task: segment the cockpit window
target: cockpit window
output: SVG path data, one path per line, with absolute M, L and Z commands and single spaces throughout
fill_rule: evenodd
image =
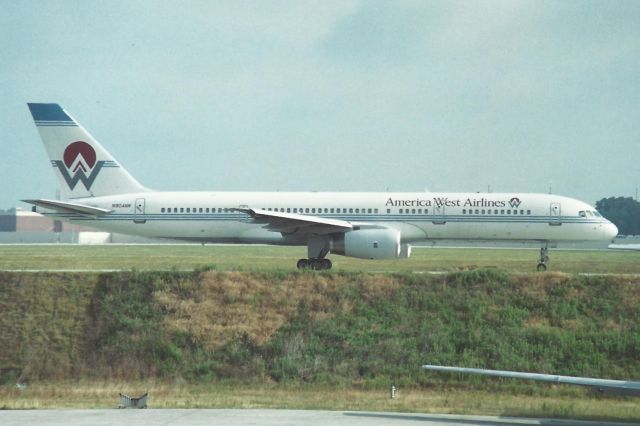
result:
M 602 216 L 597 210 L 593 212 L 596 217 L 602 217 Z
M 587 211 L 587 215 L 590 217 L 593 217 L 593 213 L 591 211 Z
M 580 217 L 586 217 L 586 215 L 585 211 L 579 211 L 578 213 Z

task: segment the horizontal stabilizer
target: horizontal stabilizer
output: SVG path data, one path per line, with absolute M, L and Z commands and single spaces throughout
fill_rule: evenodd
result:
M 534 380 L 591 387 L 593 390 L 604 393 L 613 394 L 635 396 L 640 396 L 640 382 L 636 381 L 629 381 L 605 379 L 581 377 L 565 376 L 535 373 L 494 370 L 474 368 L 467 368 L 447 366 L 429 365 L 423 365 L 422 368 L 429 370 L 486 375 L 500 377 L 505 377 Z
M 24 202 L 48 209 L 54 210 L 61 213 L 73 213 L 85 215 L 96 216 L 104 215 L 110 213 L 110 210 L 100 208 L 81 204 L 66 202 L 56 200 L 39 199 L 35 200 L 21 200 Z

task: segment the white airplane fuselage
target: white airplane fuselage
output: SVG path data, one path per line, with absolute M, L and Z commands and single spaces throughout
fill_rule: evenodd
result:
M 245 213 L 232 210 L 241 206 L 285 213 L 296 213 L 349 221 L 356 227 L 382 226 L 399 230 L 402 244 L 407 244 L 437 240 L 546 241 L 550 242 L 607 240 L 615 237 L 617 230 L 609 221 L 595 214 L 595 209 L 583 202 L 562 196 L 543 194 L 455 193 L 279 192 L 145 192 L 72 200 L 79 203 L 111 210 L 108 215 L 92 217 L 74 214 L 55 214 L 60 218 L 108 231 L 150 237 L 217 243 L 256 243 L 294 245 L 306 245 L 306 240 L 293 232 L 283 235 L 251 222 Z M 518 206 L 508 204 L 513 199 L 520 201 Z

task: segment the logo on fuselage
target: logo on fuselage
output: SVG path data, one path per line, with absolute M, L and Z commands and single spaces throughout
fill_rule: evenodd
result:
M 97 161 L 96 153 L 93 147 L 84 141 L 77 141 L 68 145 L 64 151 L 63 156 L 63 160 L 55 160 L 54 163 L 59 170 L 71 190 L 73 190 L 80 180 L 88 191 L 90 189 L 100 171 L 105 163 L 105 161 Z
M 517 208 L 520 206 L 521 202 L 520 198 L 514 197 L 509 200 L 509 205 L 513 208 Z

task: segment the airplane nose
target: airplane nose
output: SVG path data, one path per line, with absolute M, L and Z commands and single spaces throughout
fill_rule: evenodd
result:
M 607 222 L 603 227 L 604 238 L 612 240 L 616 237 L 618 233 L 618 229 L 616 225 L 610 222 Z

